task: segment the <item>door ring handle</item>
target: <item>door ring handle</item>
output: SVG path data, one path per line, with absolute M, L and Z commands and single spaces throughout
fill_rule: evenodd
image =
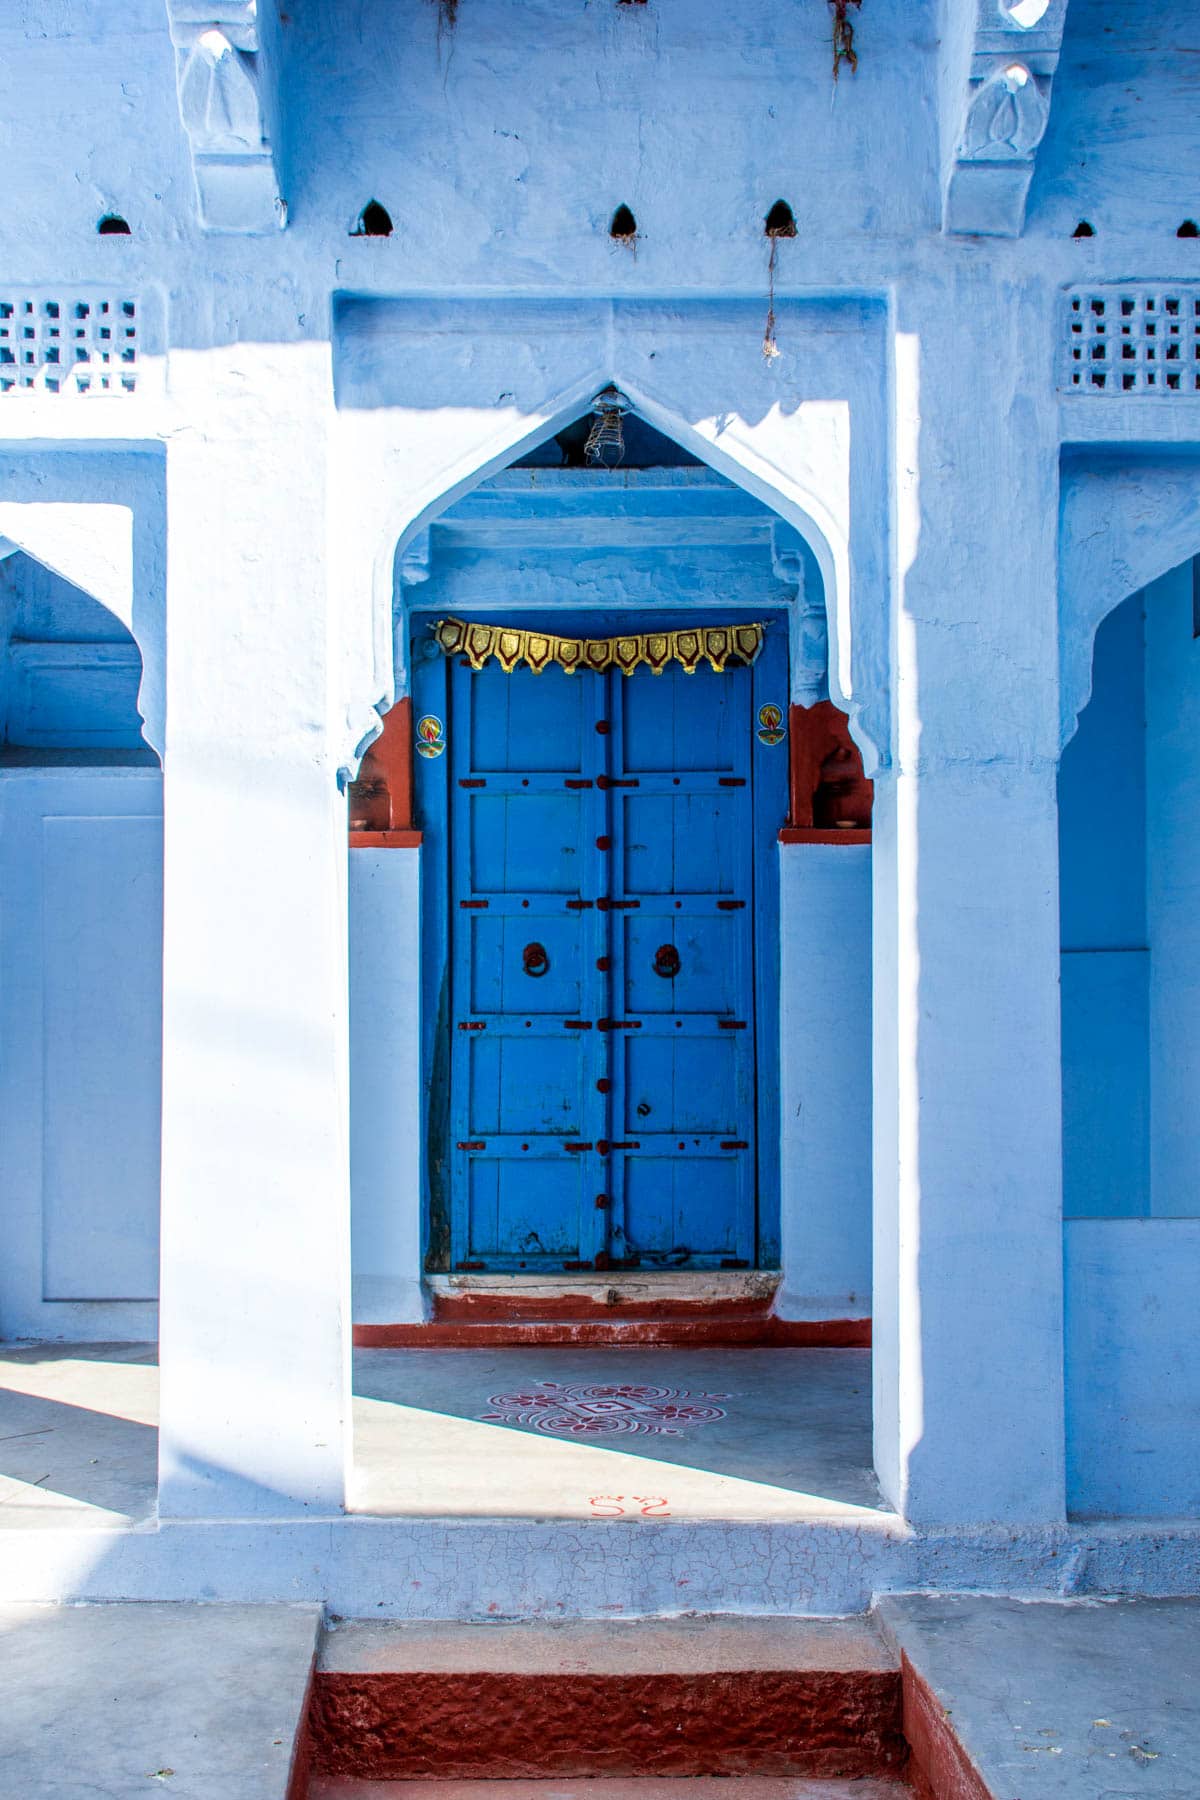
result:
M 672 943 L 659 946 L 655 953 L 653 963 L 654 973 L 665 979 L 673 979 L 679 972 L 681 964 L 678 951 Z
M 546 974 L 550 966 L 547 952 L 541 943 L 534 941 L 525 946 L 522 955 L 524 972 L 531 977 L 540 978 Z

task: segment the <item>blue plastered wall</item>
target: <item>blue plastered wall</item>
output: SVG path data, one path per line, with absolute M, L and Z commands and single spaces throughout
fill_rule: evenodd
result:
M 1193 635 L 1193 566 L 1186 563 L 1125 602 L 1102 625 L 1096 637 L 1093 697 L 1063 758 L 1060 781 L 1068 1506 L 1082 1515 L 1186 1516 L 1200 1510 L 1200 1361 L 1195 1354 L 1195 1293 L 1200 1270 L 1200 1118 L 1195 1101 L 1200 1063 L 1200 643 Z

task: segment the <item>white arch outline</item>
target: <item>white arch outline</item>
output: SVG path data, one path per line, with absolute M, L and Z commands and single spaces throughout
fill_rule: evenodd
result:
M 829 648 L 830 697 L 848 714 L 869 774 L 878 766 L 881 747 L 863 717 L 868 700 L 854 690 L 849 542 L 830 505 L 811 488 L 786 476 L 730 431 L 738 415 L 728 414 L 714 421 L 711 437 L 638 382 L 622 376 L 619 368 L 611 376 L 591 371 L 536 414 L 522 413 L 519 431 L 502 431 L 467 455 L 431 495 L 400 505 L 384 517 L 375 540 L 371 571 L 372 629 L 376 691 L 371 718 L 361 715 L 349 765 L 343 769 L 343 780 L 350 779 L 362 755 L 381 730 L 380 720 L 396 699 L 393 641 L 395 573 L 398 560 L 419 534 L 466 493 L 577 418 L 604 386 L 614 382 L 646 421 L 753 496 L 797 530 L 811 550 L 822 577 Z
M 1075 734 L 1080 716 L 1091 696 L 1096 633 L 1106 617 L 1128 598 L 1200 552 L 1200 449 L 1183 447 L 1143 453 L 1137 449 L 1088 453 L 1065 461 L 1061 479 L 1059 586 L 1060 753 Z

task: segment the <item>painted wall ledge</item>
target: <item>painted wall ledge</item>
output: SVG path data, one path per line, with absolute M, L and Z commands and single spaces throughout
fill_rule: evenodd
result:
M 804 845 L 821 844 L 825 845 L 870 844 L 872 840 L 871 827 L 817 828 L 789 827 L 784 826 L 778 833 L 778 843 L 785 845 Z
M 350 849 L 419 849 L 422 843 L 422 831 L 414 829 L 392 829 L 376 831 L 363 830 L 350 832 L 348 841 Z

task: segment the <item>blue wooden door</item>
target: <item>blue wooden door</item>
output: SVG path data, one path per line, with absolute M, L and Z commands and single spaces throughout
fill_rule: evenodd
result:
M 478 672 L 457 664 L 451 676 L 451 928 L 453 1019 L 451 1046 L 451 1247 L 456 1265 L 546 1267 L 595 1262 L 606 1238 L 600 1141 L 605 1133 L 604 1044 L 598 1025 L 606 999 L 605 915 L 596 903 L 606 877 L 602 850 L 605 792 L 597 783 L 604 681 L 551 668 L 539 676 L 522 667 L 508 675 L 494 662 Z
M 437 1166 L 451 1268 L 496 1269 L 750 1266 L 763 1258 L 762 1197 L 776 1176 L 773 846 L 786 792 L 786 748 L 765 750 L 754 723 L 765 693 L 786 680 L 786 638 L 775 631 L 754 669 L 578 674 L 451 665 L 445 694 L 449 747 L 442 787 L 449 868 L 444 890 L 449 942 L 449 1003 L 440 1010 L 449 1047 L 448 1096 Z
M 657 678 L 646 670 L 611 677 L 609 896 L 612 979 L 610 1030 L 612 1243 L 621 1259 L 690 1265 L 753 1262 L 755 1207 L 755 1094 L 751 670 L 735 664 L 718 676 L 705 666 L 690 676 L 675 664 Z

